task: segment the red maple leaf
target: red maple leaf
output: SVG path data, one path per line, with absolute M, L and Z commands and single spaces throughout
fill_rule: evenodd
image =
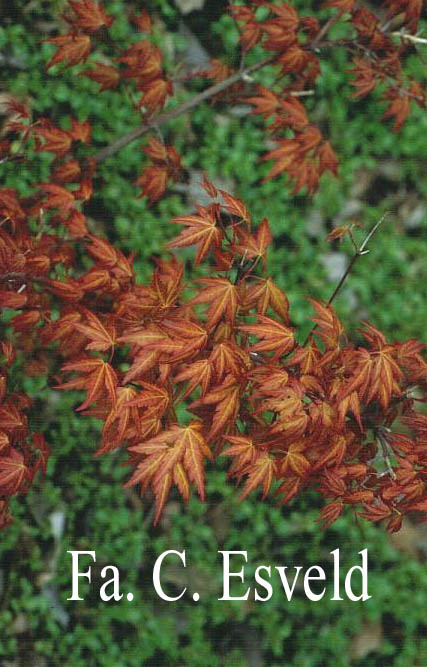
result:
M 57 51 L 49 61 L 46 67 L 48 69 L 55 65 L 63 62 L 68 67 L 76 65 L 85 61 L 90 53 L 92 47 L 89 35 L 71 33 L 44 40 L 48 43 L 54 44 L 58 47 Z
M 69 4 L 76 15 L 69 19 L 76 28 L 91 33 L 97 31 L 103 26 L 110 27 L 114 21 L 114 17 L 108 16 L 104 11 L 101 4 L 97 3 L 92 0 L 69 0 Z

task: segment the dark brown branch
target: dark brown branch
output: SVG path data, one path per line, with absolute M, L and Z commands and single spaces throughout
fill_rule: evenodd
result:
M 250 80 L 252 74 L 277 60 L 278 54 L 276 53 L 253 64 L 237 71 L 222 81 L 207 88 L 203 91 L 195 95 L 190 99 L 168 112 L 157 115 L 145 123 L 121 137 L 101 150 L 93 156 L 94 162 L 99 163 L 113 155 L 126 146 L 150 131 L 155 128 L 165 124 L 183 114 L 196 107 L 202 102 L 226 90 L 237 82 L 241 81 Z M 312 44 L 304 46 L 312 50 L 318 50 L 325 49 L 337 46 L 346 46 L 355 40 L 338 40 L 326 41 L 314 40 Z M 312 91 L 291 91 L 290 95 L 301 96 L 312 94 Z M 327 23 L 329 29 L 335 20 Z
M 155 128 L 165 124 L 183 114 L 196 107 L 202 102 L 215 96 L 240 81 L 250 80 L 252 74 L 277 60 L 278 54 L 276 53 L 247 67 L 243 67 L 222 81 L 207 88 L 182 104 L 168 112 L 159 114 L 102 149 L 92 157 L 98 163 L 113 155 L 126 146 Z M 303 48 L 313 51 L 337 47 L 356 46 L 357 42 L 353 39 L 323 40 L 331 27 L 337 23 L 343 13 L 339 11 L 325 23 L 316 37 L 311 43 L 305 44 Z M 301 96 L 311 94 L 312 91 L 290 91 L 291 95 Z
M 331 27 L 340 19 L 343 13 L 342 11 L 338 11 L 335 15 L 330 18 L 323 26 L 315 38 L 312 44 L 312 48 L 316 48 L 322 41 L 322 40 L 328 32 Z
M 360 257 L 369 253 L 368 244 L 380 227 L 388 213 L 385 213 L 369 232 L 362 243 L 359 248 L 357 248 L 342 276 L 327 302 L 327 306 L 331 305 L 340 292 L 344 284 L 351 273 L 356 263 Z M 318 326 L 314 325 L 310 331 L 306 339 L 302 345 L 305 346 Z
M 132 131 L 123 136 L 116 141 L 102 149 L 94 156 L 95 162 L 100 162 L 113 155 L 121 149 L 154 128 L 167 123 L 175 118 L 197 106 L 202 102 L 224 91 L 239 81 L 243 81 L 253 73 L 273 62 L 277 58 L 276 54 L 236 72 L 226 79 L 207 88 L 190 99 L 169 112 L 158 115 L 149 121 Z
M 328 300 L 327 305 L 331 305 L 334 300 L 341 290 L 345 281 L 348 277 L 352 270 L 357 260 L 363 255 L 364 255 L 370 252 L 367 248 L 367 245 L 374 235 L 386 217 L 387 213 L 381 217 L 381 218 L 375 225 L 365 238 L 362 244 L 355 252 L 351 260 L 339 282 L 334 291 Z

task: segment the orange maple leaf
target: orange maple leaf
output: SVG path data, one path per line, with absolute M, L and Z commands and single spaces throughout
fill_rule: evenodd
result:
M 168 174 L 168 170 L 166 166 L 153 165 L 146 167 L 142 173 L 138 177 L 135 182 L 135 184 L 142 189 L 141 196 L 147 196 L 151 205 L 161 198 L 166 189 Z
M 228 374 L 233 376 L 238 379 L 244 377 L 251 366 L 251 361 L 247 351 L 243 349 L 230 340 L 221 342 L 214 345 L 210 357 L 210 361 L 212 364 L 216 381 L 219 382 Z
M 285 475 L 290 470 L 299 476 L 304 477 L 310 468 L 310 463 L 304 453 L 308 446 L 302 441 L 296 441 L 298 442 L 291 443 L 280 462 L 280 474 Z
M 66 67 L 74 66 L 86 60 L 91 51 L 91 40 L 88 35 L 71 33 L 44 40 L 48 43 L 52 43 L 58 46 L 57 51 L 46 66 L 47 70 L 56 64 L 63 62 L 66 63 Z
M 137 391 L 132 387 L 117 387 L 117 400 L 116 404 L 106 416 L 102 431 L 102 439 L 101 444 L 96 453 L 98 455 L 111 451 L 119 446 L 123 440 L 137 434 L 140 435 L 139 425 L 140 421 L 140 413 L 137 407 L 130 405 L 131 401 L 137 396 Z
M 216 208 L 197 206 L 198 215 L 179 216 L 172 219 L 171 222 L 181 224 L 186 227 L 177 238 L 167 244 L 167 247 L 172 248 L 196 245 L 198 246 L 194 264 L 198 265 L 205 257 L 211 248 L 219 246 L 223 237 L 222 230 L 217 226 Z
M 220 386 L 215 387 L 201 399 L 198 400 L 191 404 L 191 407 L 196 407 L 200 405 L 215 405 L 215 411 L 208 438 L 210 442 L 230 427 L 234 426 L 240 406 L 240 388 L 233 376 L 228 376 Z
M 201 387 L 201 393 L 202 397 L 206 395 L 212 376 L 212 363 L 207 359 L 202 359 L 190 364 L 178 373 L 174 378 L 174 382 L 182 382 L 189 381 L 186 389 L 182 396 L 183 399 L 191 395 L 195 389 L 199 386 Z
M 252 234 L 241 228 L 236 226 L 235 231 L 237 241 L 234 246 L 234 249 L 240 253 L 246 258 L 251 259 L 251 258 L 262 259 L 265 266 L 266 254 L 267 250 L 272 241 L 272 235 L 270 229 L 269 224 L 267 219 L 263 219 L 254 233 Z
M 75 118 L 71 118 L 70 134 L 75 141 L 80 141 L 85 144 L 90 143 L 91 139 L 91 125 L 89 120 L 87 120 L 80 122 Z
M 212 454 L 202 434 L 202 424 L 198 421 L 192 421 L 188 426 L 184 427 L 174 424 L 169 429 L 146 441 L 130 447 L 129 450 L 134 454 L 142 454 L 145 458 L 137 466 L 135 471 L 125 487 L 140 483 L 144 490 L 151 484 L 156 500 L 156 512 L 154 524 L 158 522 L 167 499 L 172 482 L 173 480 L 184 497 L 188 499 L 188 485 L 187 480 L 194 483 L 201 499 L 205 499 L 205 481 L 204 458 L 212 459 Z
M 220 321 L 223 316 L 232 324 L 234 321 L 240 301 L 239 293 L 236 286 L 227 278 L 217 277 L 219 278 L 205 278 L 198 281 L 207 287 L 202 289 L 198 295 L 191 300 L 190 304 L 200 304 L 209 303 L 206 325 L 208 329 L 212 328 Z
M 160 164 L 167 162 L 167 149 L 164 143 L 154 137 L 150 137 L 147 145 L 143 149 L 145 153 L 152 161 L 162 163 Z
M 239 499 L 242 501 L 245 497 L 259 486 L 262 486 L 262 500 L 264 500 L 268 494 L 277 469 L 276 461 L 273 458 L 268 452 L 261 452 L 255 459 L 255 461 L 250 463 L 242 472 L 242 474 L 247 474 L 248 478 Z
M 43 183 L 38 186 L 49 196 L 43 203 L 43 208 L 58 208 L 61 215 L 66 215 L 74 209 L 75 205 L 75 198 L 72 192 L 57 184 L 53 183 Z
M 100 91 L 115 89 L 118 85 L 120 80 L 120 73 L 114 66 L 108 65 L 97 61 L 93 63 L 92 69 L 86 70 L 80 74 L 100 84 Z
M 232 465 L 228 472 L 228 477 L 238 477 L 244 474 L 241 470 L 245 470 L 247 466 L 255 461 L 258 453 L 252 438 L 248 436 L 236 436 L 228 435 L 225 440 L 232 444 L 226 451 L 222 452 L 221 456 L 229 456 L 234 457 Z
M 77 361 L 64 364 L 62 368 L 63 371 L 78 371 L 84 375 L 56 387 L 58 389 L 87 389 L 86 400 L 75 410 L 82 411 L 89 407 L 90 404 L 103 399 L 107 395 L 114 407 L 116 403 L 116 397 L 117 377 L 115 372 L 111 365 L 99 358 L 92 358 L 88 357 Z
M 144 92 L 138 103 L 139 106 L 145 107 L 148 113 L 151 114 L 158 109 L 164 106 L 167 97 L 172 94 L 173 90 L 172 82 L 159 77 L 153 80 L 148 83 Z
M 335 313 L 331 305 L 325 305 L 309 297 L 308 300 L 312 305 L 316 311 L 317 317 L 313 317 L 312 319 L 316 326 L 315 332 L 323 342 L 327 350 L 339 348 L 340 346 L 340 339 L 344 332 L 344 328 Z
M 29 470 L 25 464 L 23 455 L 14 448 L 10 448 L 9 455 L 0 457 L 0 492 L 3 494 L 7 494 L 12 495 L 18 493 L 29 475 Z
M 110 27 L 114 21 L 114 17 L 106 15 L 101 5 L 91 0 L 69 0 L 69 4 L 73 10 L 75 14 L 70 20 L 74 26 L 84 31 L 90 32 L 94 32 L 98 30 L 103 26 Z
M 245 295 L 245 302 L 250 307 L 256 306 L 257 312 L 262 315 L 265 315 L 269 307 L 273 309 L 287 324 L 289 319 L 288 315 L 289 311 L 289 302 L 284 292 L 277 287 L 271 278 L 266 279 L 257 277 L 254 283 L 249 286 Z
M 250 225 L 251 221 L 251 217 L 249 212 L 245 204 L 242 200 L 231 195 L 223 190 L 217 191 L 220 193 L 224 201 L 224 206 L 226 210 L 229 214 L 238 218 L 242 221 Z
M 254 106 L 252 113 L 262 115 L 266 118 L 268 118 L 277 112 L 281 105 L 281 98 L 275 93 L 266 87 L 259 85 L 257 87 L 258 96 L 246 97 L 244 101 Z
M 166 387 L 158 386 L 144 381 L 139 382 L 143 386 L 143 391 L 130 401 L 129 406 L 130 407 L 134 406 L 146 408 L 150 413 L 154 413 L 159 417 L 163 416 L 171 403 L 171 397 L 169 392 Z
M 291 328 L 276 321 L 269 317 L 262 315 L 258 315 L 256 324 L 242 325 L 238 328 L 245 332 L 256 336 L 262 340 L 250 347 L 253 352 L 274 352 L 273 358 L 277 358 L 293 350 L 295 343 L 293 331 Z
M 78 322 L 74 325 L 76 329 L 92 342 L 87 344 L 85 349 L 90 350 L 106 351 L 115 346 L 116 333 L 114 326 L 104 326 L 97 316 L 86 308 L 84 314 L 89 324 L 85 324 Z
M 68 151 L 69 153 L 72 144 L 73 138 L 70 132 L 61 129 L 57 127 L 51 122 L 45 119 L 41 119 L 34 131 L 37 138 L 37 150 L 55 153 L 57 157 L 63 157 Z M 44 139 L 43 143 L 39 142 L 39 138 Z
M 387 109 L 383 114 L 383 119 L 389 118 L 393 118 L 394 120 L 393 130 L 396 132 L 400 130 L 404 124 L 410 112 L 410 98 L 408 94 L 401 94 L 397 91 L 390 89 L 384 96 L 390 103 Z

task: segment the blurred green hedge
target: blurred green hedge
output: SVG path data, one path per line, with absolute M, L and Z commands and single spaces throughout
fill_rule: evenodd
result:
M 209 474 L 206 506 L 193 498 L 187 508 L 173 498 L 159 527 L 152 529 L 150 507 L 120 485 L 127 475 L 123 452 L 99 459 L 92 457 L 99 435 L 99 422 L 72 414 L 77 398 L 52 392 L 43 379 L 22 380 L 38 404 L 37 426 L 44 429 L 53 451 L 46 480 L 40 480 L 24 500 L 14 504 L 15 523 L 0 535 L 0 655 L 4 665 L 101 665 L 106 667 L 148 665 L 234 666 L 253 665 L 422 665 L 427 663 L 425 605 L 427 591 L 426 534 L 410 527 L 394 542 L 380 529 L 345 516 L 324 533 L 315 522 L 320 500 L 312 494 L 283 509 L 251 497 L 240 507 L 219 463 Z M 427 283 L 426 268 L 427 116 L 418 108 L 398 135 L 380 120 L 382 105 L 375 96 L 359 103 L 349 100 L 350 88 L 342 53 L 337 49 L 324 64 L 318 88 L 311 102 L 311 116 L 330 137 L 340 159 L 340 178 L 325 178 L 316 197 L 293 196 L 284 179 L 261 183 L 269 167 L 260 159 L 267 146 L 261 124 L 242 107 L 202 106 L 161 130 L 183 153 L 185 180 L 151 209 L 132 184 L 141 166 L 140 146 L 132 144 L 103 164 L 98 191 L 88 210 L 94 228 L 102 229 L 125 251 L 136 251 L 139 278 L 144 281 L 151 271 L 153 254 L 163 253 L 164 241 L 175 233 L 167 220 L 192 208 L 199 195 L 200 172 L 245 200 L 256 219 L 268 216 L 276 240 L 269 259 L 271 273 L 290 298 L 293 321 L 308 330 L 306 295 L 327 299 L 352 249 L 328 245 L 324 238 L 333 226 L 354 217 L 369 227 L 386 211 L 390 212 L 368 255 L 360 261 L 335 306 L 347 326 L 354 330 L 359 319 L 368 319 L 393 339 L 425 336 Z M 58 27 L 55 17 L 63 5 L 62 1 L 16 0 L 11 8 L 1 6 L 0 49 L 4 89 L 30 101 L 36 114 L 46 114 L 65 125 L 70 114 L 91 121 L 96 144 L 115 138 L 139 122 L 125 95 L 98 91 L 97 85 L 73 71 L 43 69 L 52 49 L 39 38 Z M 217 549 L 249 551 L 248 577 L 258 565 L 331 565 L 329 552 L 339 546 L 346 569 L 355 563 L 358 550 L 369 548 L 371 599 L 365 603 L 308 602 L 300 590 L 290 604 L 278 593 L 266 604 L 219 602 L 221 567 Z M 127 14 L 143 5 L 155 13 L 157 34 L 170 66 L 189 57 L 190 42 L 205 54 L 235 60 L 237 33 L 232 21 L 221 13 L 223 3 L 206 0 L 204 10 L 183 16 L 172 0 L 130 3 L 113 0 L 104 3 L 117 18 L 114 35 L 125 43 L 130 31 Z M 99 568 L 110 563 L 119 566 L 125 588 L 135 593 L 134 602 L 104 603 L 88 588 L 85 602 L 67 602 L 71 589 L 71 564 L 67 549 L 96 549 Z M 197 604 L 189 597 L 175 604 L 162 603 L 153 593 L 151 574 L 155 558 L 168 548 L 187 551 L 188 570 L 164 567 L 170 590 L 199 591 L 201 598 Z M 34 181 L 43 182 L 50 157 L 36 153 L 24 164 L 4 165 L 1 186 L 15 187 L 25 195 Z M 197 82 L 184 89 L 177 85 L 179 100 L 199 88 Z M 414 56 L 409 66 L 420 76 L 424 63 Z M 259 82 L 268 82 L 270 71 L 258 75 Z M 295 3 L 307 9 L 311 3 Z

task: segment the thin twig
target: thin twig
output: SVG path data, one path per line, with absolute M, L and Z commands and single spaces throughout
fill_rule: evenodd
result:
M 294 91 L 290 91 L 289 95 L 296 97 L 303 97 L 315 95 L 314 94 L 315 91 L 312 89 L 308 89 L 310 90 Z
M 251 81 L 251 74 L 274 62 L 277 58 L 277 54 L 274 54 L 246 67 L 242 67 L 243 60 L 240 69 L 222 81 L 207 88 L 180 105 L 168 112 L 157 115 L 140 126 L 105 147 L 93 156 L 93 160 L 98 163 L 113 155 L 126 146 L 158 126 L 165 124 L 183 114 L 196 107 L 202 102 L 226 90 L 239 81 Z M 339 11 L 325 23 L 316 37 L 311 43 L 303 46 L 311 51 L 318 51 L 325 49 L 342 46 L 350 46 L 356 42 L 350 39 L 322 40 L 330 29 L 342 16 L 342 12 Z M 417 43 L 427 43 L 423 38 L 399 31 L 390 33 Z M 291 91 L 290 94 L 296 97 L 312 95 L 313 91 Z
M 375 225 L 372 229 L 368 234 L 359 248 L 357 248 L 346 269 L 340 280 L 329 299 L 326 305 L 331 305 L 334 300 L 341 290 L 345 281 L 351 272 L 357 260 L 363 255 L 364 255 L 370 252 L 366 247 L 369 242 L 372 238 L 382 223 L 385 218 L 387 213 L 382 216 L 382 217 Z
M 387 211 L 374 226 L 367 235 L 360 246 L 355 251 L 350 261 L 338 283 L 327 302 L 327 306 L 330 306 L 340 292 L 344 284 L 354 267 L 360 257 L 369 253 L 370 252 L 367 246 L 381 225 L 388 214 Z M 305 346 L 318 326 L 314 325 L 307 336 L 303 344 Z
M 207 88 L 171 111 L 156 116 L 139 127 L 123 136 L 97 153 L 94 157 L 95 162 L 100 162 L 114 154 L 127 145 L 145 134 L 153 128 L 167 123 L 175 118 L 197 106 L 203 101 L 212 97 L 222 92 L 239 81 L 245 80 L 254 72 L 270 64 L 277 58 L 275 54 L 241 70 L 236 72 L 226 79 Z
M 239 81 L 251 81 L 251 74 L 274 62 L 278 58 L 276 53 L 234 73 L 224 80 L 207 88 L 203 91 L 195 95 L 190 99 L 166 113 L 159 114 L 137 128 L 124 135 L 114 142 L 102 149 L 93 156 L 93 160 L 98 163 L 113 155 L 126 146 L 150 131 L 154 128 L 167 123 L 190 110 L 196 107 L 202 102 L 224 91 Z M 314 40 L 312 44 L 305 46 L 311 50 L 317 50 L 331 48 L 337 46 L 344 46 L 349 44 L 349 40 L 342 40 L 320 41 L 321 37 L 321 33 L 319 33 L 318 40 Z M 312 90 L 306 91 L 292 91 L 289 93 L 297 98 L 314 94 Z M 337 18 L 329 23 L 328 30 Z
M 323 38 L 334 24 L 340 19 L 343 13 L 342 11 L 338 11 L 335 15 L 330 18 L 323 26 L 315 38 L 312 44 L 312 48 L 316 48 Z
M 385 434 L 384 431 L 379 428 L 376 435 L 376 439 L 380 446 L 381 455 L 384 463 L 386 467 L 386 472 L 379 475 L 382 476 L 385 474 L 389 474 L 392 479 L 396 480 L 396 475 L 393 469 L 389 453 L 390 447 Z
M 404 31 L 395 31 L 390 34 L 411 42 L 415 44 L 427 44 L 427 39 L 425 38 L 420 37 L 417 35 L 413 35 Z

